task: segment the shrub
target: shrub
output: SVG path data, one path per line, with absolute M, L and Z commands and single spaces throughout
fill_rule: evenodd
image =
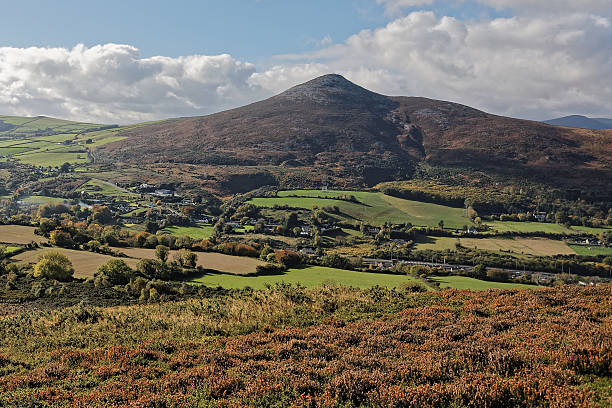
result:
M 72 263 L 63 253 L 56 251 L 48 251 L 42 254 L 34 268 L 34 277 L 42 277 L 62 281 L 67 281 L 71 279 L 74 273 Z
M 301 258 L 299 254 L 293 251 L 287 250 L 280 250 L 275 252 L 274 256 L 277 263 L 281 263 L 286 266 L 293 266 L 301 264 Z
M 75 246 L 75 244 L 70 234 L 67 232 L 59 230 L 55 230 L 50 233 L 50 244 L 65 248 L 71 248 Z
M 128 283 L 133 276 L 133 271 L 123 260 L 119 259 L 110 259 L 107 263 L 100 266 L 97 271 L 97 276 L 105 277 L 110 283 L 122 285 Z
M 155 249 L 155 254 L 157 258 L 158 259 L 162 262 L 164 263 L 167 261 L 169 254 L 170 251 L 168 247 L 163 245 L 157 245 Z

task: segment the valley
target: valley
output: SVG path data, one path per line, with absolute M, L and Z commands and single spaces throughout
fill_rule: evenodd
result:
M 548 406 L 569 396 L 575 401 L 598 401 L 602 407 L 609 398 L 610 337 L 605 337 L 612 275 L 612 132 L 605 130 L 572 129 L 492 115 L 460 104 L 415 97 L 389 97 L 366 90 L 337 75 L 325 75 L 255 104 L 207 116 L 180 118 L 123 126 L 87 124 L 43 117 L 0 117 L 0 330 L 6 342 L 0 345 L 0 405 L 59 406 L 270 406 L 275 401 L 301 401 L 303 406 L 392 406 L 412 406 L 497 406 L 512 397 L 518 406 Z M 546 393 L 527 392 L 544 387 Z

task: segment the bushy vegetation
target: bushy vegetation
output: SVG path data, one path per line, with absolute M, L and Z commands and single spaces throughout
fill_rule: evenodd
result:
M 105 309 L 77 307 L 47 312 L 33 312 L 0 317 L 2 371 L 0 375 L 0 403 L 5 406 L 174 406 L 326 406 L 361 407 L 396 406 L 443 407 L 606 406 L 610 403 L 611 341 L 606 329 L 611 320 L 610 285 L 593 288 L 569 287 L 531 291 L 480 292 L 450 291 L 436 294 L 380 289 L 359 290 L 329 286 L 314 290 L 279 285 L 264 291 L 241 291 L 232 296 L 203 298 L 179 302 Z M 152 284 L 147 293 L 154 297 L 157 290 Z

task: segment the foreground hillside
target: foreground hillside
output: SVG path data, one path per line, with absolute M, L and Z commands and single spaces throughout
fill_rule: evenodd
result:
M 521 176 L 558 186 L 606 189 L 612 176 L 612 131 L 562 128 L 541 123 L 497 116 L 455 103 L 412 97 L 388 97 L 368 91 L 337 75 L 327 75 L 290 89 L 280 95 L 240 108 L 203 117 L 181 118 L 126 130 L 118 134 L 126 139 L 97 148 L 94 157 L 100 162 L 157 163 L 188 163 L 201 168 L 189 170 L 219 177 L 211 167 L 234 166 L 234 174 L 250 174 L 259 180 L 252 188 L 265 184 L 283 183 L 301 187 L 319 185 L 325 173 L 336 186 L 365 186 L 388 180 L 406 179 L 412 175 L 416 164 L 424 161 L 439 166 L 455 166 L 486 171 L 491 174 Z
M 503 407 L 548 406 L 552 407 L 607 406 L 612 402 L 610 373 L 612 368 L 610 286 L 588 288 L 568 287 L 529 291 L 450 291 L 420 294 L 377 288 L 362 290 L 326 286 L 311 290 L 292 287 L 276 287 L 262 291 L 242 291 L 226 296 L 167 303 L 103 309 L 70 308 L 63 310 L 20 314 L 0 317 L 0 404 L 4 406 L 120 406 L 143 407 L 188 406 L 268 406 Z

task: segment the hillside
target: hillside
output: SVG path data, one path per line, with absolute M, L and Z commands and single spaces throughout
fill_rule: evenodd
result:
M 493 174 L 519 176 L 570 187 L 590 187 L 606 189 L 612 176 L 612 131 L 597 131 L 556 127 L 542 123 L 496 116 L 460 104 L 415 97 L 388 97 L 368 91 L 337 75 L 326 75 L 290 89 L 272 98 L 243 107 L 207 116 L 175 119 L 117 132 L 126 139 L 96 149 L 94 155 L 97 161 L 110 163 L 123 162 L 138 164 L 182 163 L 200 166 L 203 173 L 214 173 L 219 166 L 231 167 L 268 181 L 299 170 L 305 174 L 297 184 L 304 187 L 321 182 L 322 174 L 327 174 L 331 182 L 345 187 L 371 185 L 380 181 L 406 178 L 410 176 L 416 163 L 423 161 L 439 166 L 456 166 L 484 170 Z
M 557 126 L 561 126 L 595 130 L 612 129 L 612 119 L 602 118 L 589 118 L 585 116 L 577 115 L 572 115 L 564 117 L 558 118 L 545 121 L 543 122 L 545 123 Z

